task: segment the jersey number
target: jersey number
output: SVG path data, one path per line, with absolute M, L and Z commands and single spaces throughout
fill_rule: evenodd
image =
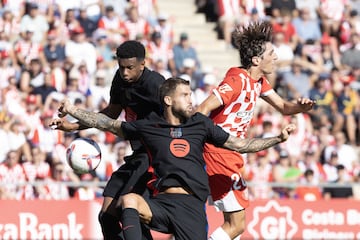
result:
M 232 187 L 234 190 L 238 190 L 245 189 L 247 186 L 245 181 L 242 177 L 240 173 L 238 174 L 239 173 L 235 173 L 233 174 L 232 174 L 231 178 L 233 181 L 233 183 Z

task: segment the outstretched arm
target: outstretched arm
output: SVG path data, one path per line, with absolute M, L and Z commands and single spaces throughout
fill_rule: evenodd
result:
M 56 130 L 61 130 L 67 132 L 75 131 L 78 130 L 82 130 L 90 128 L 91 127 L 79 121 L 75 122 L 70 122 L 65 118 L 63 117 L 67 114 L 63 113 L 59 113 L 59 117 L 62 119 L 56 119 L 52 120 L 51 126 L 56 126 Z M 120 114 L 122 110 L 122 107 L 118 104 L 112 104 L 110 103 L 107 107 L 100 111 L 103 114 L 113 119 L 116 119 Z
M 228 140 L 225 142 L 224 147 L 234 150 L 238 152 L 243 153 L 257 152 L 268 148 L 285 141 L 288 139 L 290 133 L 294 131 L 297 127 L 293 124 L 290 124 L 283 128 L 283 129 L 280 135 L 275 137 L 263 138 L 241 139 L 233 136 L 229 136 Z
M 78 119 L 79 123 L 87 126 L 99 129 L 105 131 L 109 131 L 118 136 L 123 137 L 123 134 L 121 128 L 121 121 L 115 120 L 109 117 L 102 113 L 91 112 L 77 107 L 73 105 L 66 99 L 62 101 L 58 110 L 60 115 L 64 116 L 67 114 L 69 114 L 75 118 Z M 61 119 L 55 119 L 50 123 L 54 129 L 57 129 L 59 123 L 61 125 Z
M 263 99 L 267 102 L 284 115 L 291 115 L 296 114 L 302 112 L 306 112 L 312 109 L 313 107 L 316 103 L 315 101 L 307 98 L 301 98 L 297 99 L 296 103 L 287 101 L 280 97 L 277 93 L 274 93 L 267 96 L 264 96 Z

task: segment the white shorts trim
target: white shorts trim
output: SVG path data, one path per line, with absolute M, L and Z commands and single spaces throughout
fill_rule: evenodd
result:
M 237 200 L 233 192 L 234 191 L 229 191 L 223 198 L 215 201 L 214 202 L 211 196 L 209 196 L 208 200 L 208 204 L 211 205 L 213 205 L 217 211 L 227 212 L 231 212 L 243 210 L 245 209 Z

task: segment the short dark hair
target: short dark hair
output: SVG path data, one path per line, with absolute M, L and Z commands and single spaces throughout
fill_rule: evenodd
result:
M 232 36 L 235 44 L 238 48 L 240 56 L 240 60 L 243 67 L 246 69 L 250 68 L 252 64 L 252 58 L 256 56 L 260 56 L 264 53 L 265 49 L 265 42 L 271 42 L 272 32 L 272 26 L 270 22 L 266 21 L 260 21 L 258 22 L 249 23 L 249 25 L 239 28 L 233 32 Z
M 116 57 L 119 59 L 136 58 L 139 60 L 144 60 L 145 58 L 145 48 L 143 45 L 143 44 L 138 41 L 132 40 L 128 41 L 126 41 L 119 46 L 116 51 Z
M 184 79 L 177 77 L 171 77 L 164 81 L 160 87 L 160 100 L 161 104 L 164 104 L 164 97 L 167 96 L 168 96 L 175 92 L 176 89 L 178 85 L 182 84 L 185 85 L 190 85 L 190 82 Z

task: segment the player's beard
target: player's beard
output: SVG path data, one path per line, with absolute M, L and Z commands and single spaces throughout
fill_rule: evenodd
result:
M 190 118 L 193 113 L 193 108 L 191 107 L 190 106 L 185 109 L 180 109 L 175 107 L 177 106 L 172 106 L 172 109 L 171 109 L 174 116 L 178 117 L 183 124 L 188 118 Z

